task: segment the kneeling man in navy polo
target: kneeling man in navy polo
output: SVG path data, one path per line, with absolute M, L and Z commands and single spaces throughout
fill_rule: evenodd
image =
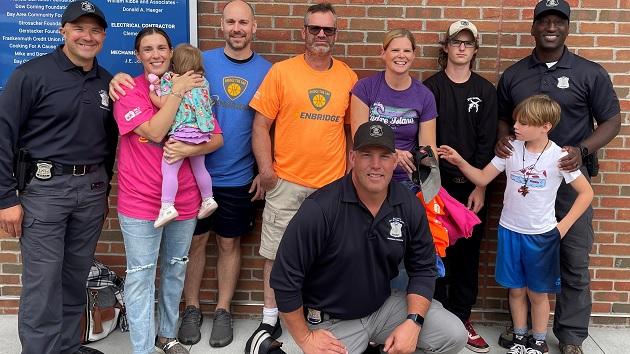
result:
M 340 353 L 362 353 L 371 342 L 383 345 L 383 350 L 389 353 L 457 353 L 466 345 L 467 333 L 461 321 L 432 298 L 436 278 L 435 251 L 425 212 L 419 200 L 402 185 L 390 180 L 397 163 L 392 129 L 380 122 L 366 122 L 357 129 L 350 157 L 352 171 L 345 176 L 321 188 L 306 199 L 288 226 L 282 239 L 271 275 L 270 285 L 274 290 L 281 317 L 296 343 L 306 353 L 325 351 Z M 398 264 L 403 260 L 410 279 L 406 294 L 390 291 L 390 280 L 398 275 Z

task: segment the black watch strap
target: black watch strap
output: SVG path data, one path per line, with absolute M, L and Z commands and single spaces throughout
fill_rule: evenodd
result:
M 581 156 L 583 160 L 589 155 L 589 151 L 587 147 L 583 145 L 579 145 L 578 147 L 580 151 Z
M 411 320 L 418 324 L 419 326 L 423 326 L 424 321 L 424 317 L 418 314 L 408 314 L 406 318 Z

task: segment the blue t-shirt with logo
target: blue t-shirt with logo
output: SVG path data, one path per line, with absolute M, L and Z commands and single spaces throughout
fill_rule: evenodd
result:
M 216 112 L 216 116 L 223 133 L 224 145 L 216 151 L 206 156 L 206 165 L 212 177 L 214 186 L 221 187 L 232 187 L 245 186 L 253 180 L 253 168 L 255 161 L 251 146 L 252 124 L 255 113 L 248 104 L 271 66 L 271 63 L 259 55 L 255 53 L 251 59 L 244 63 L 237 63 L 230 60 L 225 56 L 223 47 L 203 52 L 204 65 L 206 72 L 206 77 L 210 85 L 210 91 Z

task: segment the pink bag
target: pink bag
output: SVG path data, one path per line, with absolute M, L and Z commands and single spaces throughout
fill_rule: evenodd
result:
M 453 245 L 459 238 L 468 238 L 472 236 L 474 226 L 482 223 L 475 213 L 470 210 L 464 205 L 448 194 L 448 193 L 442 186 L 437 195 L 442 199 L 446 213 L 445 215 L 439 215 L 438 218 L 446 228 L 448 231 L 449 241 L 449 245 Z

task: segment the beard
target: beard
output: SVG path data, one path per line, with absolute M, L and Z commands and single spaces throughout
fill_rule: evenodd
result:
M 251 38 L 247 38 L 247 36 L 246 35 L 242 36 L 238 33 L 231 33 L 227 36 L 226 41 L 226 43 L 231 49 L 236 50 L 241 50 L 246 47 L 248 46 L 251 41 Z M 238 41 L 233 38 L 233 36 L 238 36 Z
M 314 43 L 316 42 L 310 42 L 312 43 L 307 43 L 307 51 L 311 54 L 317 56 L 324 56 L 329 55 L 332 51 L 333 43 L 325 43 L 325 44 L 321 42 Z

